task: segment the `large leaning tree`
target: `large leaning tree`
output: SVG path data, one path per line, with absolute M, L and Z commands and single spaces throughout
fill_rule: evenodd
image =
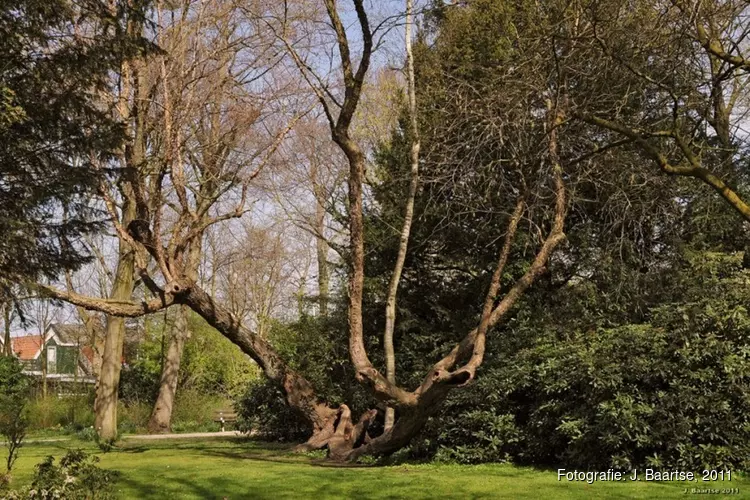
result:
M 510 135 L 523 132 L 513 124 L 534 122 L 536 137 L 526 150 L 510 159 L 507 169 L 507 192 L 512 195 L 506 216 L 506 231 L 499 235 L 496 264 L 476 328 L 464 333 L 461 340 L 429 369 L 419 387 L 405 388 L 391 382 L 371 362 L 364 345 L 362 307 L 364 271 L 363 182 L 366 155 L 349 133 L 372 56 L 374 32 L 362 1 L 353 2 L 364 49 L 355 65 L 348 36 L 335 1 L 326 0 L 324 9 L 333 27 L 341 63 L 342 82 L 338 90 L 313 84 L 329 122 L 333 141 L 341 148 L 349 163 L 348 187 L 349 263 L 349 352 L 359 381 L 378 399 L 395 409 L 396 417 L 392 429 L 372 439 L 365 431 L 378 411 L 370 409 L 356 422 L 347 406 L 331 407 L 317 397 L 314 387 L 300 374 L 291 369 L 269 342 L 248 328 L 197 284 L 187 267 L 189 249 L 212 222 L 237 216 L 242 210 L 237 206 L 206 221 L 197 216 L 178 157 L 150 164 L 148 174 L 128 178 L 136 215 L 126 226 L 111 203 L 112 222 L 120 238 L 133 249 L 136 272 L 151 294 L 141 301 L 92 298 L 46 286 L 47 295 L 115 316 L 141 316 L 175 305 L 187 305 L 259 363 L 268 378 L 280 384 L 288 403 L 307 418 L 314 431 L 307 447 L 327 447 L 334 459 L 353 459 L 365 453 L 390 453 L 406 445 L 452 390 L 471 381 L 482 362 L 487 331 L 501 320 L 543 271 L 555 248 L 564 240 L 563 228 L 566 209 L 565 166 L 560 164 L 561 124 L 568 109 L 560 74 L 549 81 L 534 81 L 533 91 L 522 106 L 510 107 L 505 118 Z M 529 257 L 526 271 L 501 295 L 500 282 L 522 219 L 531 219 L 538 231 L 530 241 L 537 248 Z M 306 78 L 312 79 L 294 41 L 287 38 L 287 18 L 270 13 L 265 16 Z M 177 221 L 169 232 L 164 231 L 165 211 L 176 210 Z M 155 262 L 156 275 L 148 263 Z M 525 105 L 534 102 L 533 112 Z M 238 193 L 246 191 L 240 182 Z M 538 40 L 531 38 L 527 43 L 536 44 Z
M 125 24 L 125 30 L 148 37 L 161 48 L 159 52 L 123 61 L 113 75 L 109 93 L 101 98 L 112 105 L 115 117 L 125 127 L 126 143 L 112 163 L 120 175 L 100 181 L 97 196 L 108 215 L 118 249 L 117 265 L 112 277 L 108 301 L 128 303 L 141 295 L 144 287 L 153 291 L 178 273 L 185 281 L 196 282 L 206 231 L 213 226 L 245 215 L 252 195 L 251 184 L 298 116 L 273 115 L 276 93 L 286 82 L 270 79 L 274 85 L 266 85 L 263 80 L 277 62 L 263 41 L 264 33 L 239 8 L 219 2 L 186 1 L 167 4 L 137 4 Z M 125 326 L 123 316 L 107 312 L 101 371 L 98 382 L 94 424 L 100 439 L 113 440 L 117 433 L 117 402 Z M 148 428 L 154 432 L 169 431 L 182 353 L 187 334 L 187 306 L 176 307 L 157 397 Z M 99 162 L 99 169 L 110 169 L 110 164 Z M 156 235 L 153 242 L 145 238 L 148 233 Z M 154 269 L 160 276 L 153 281 Z
M 191 269 L 190 254 L 209 227 L 242 215 L 247 194 L 263 159 L 234 166 L 221 174 L 200 167 L 185 175 L 191 158 L 182 157 L 175 130 L 166 125 L 152 161 L 134 163 L 119 180 L 126 189 L 119 190 L 134 216 L 124 220 L 114 198 L 107 200 L 112 223 L 122 243 L 130 250 L 136 275 L 150 292 L 140 301 L 119 297 L 100 299 L 43 286 L 49 296 L 117 317 L 137 317 L 175 306 L 188 306 L 255 360 L 268 378 L 281 388 L 289 405 L 305 417 L 314 433 L 303 448 L 327 448 L 332 459 L 353 460 L 364 454 L 389 454 L 407 445 L 451 392 L 472 382 L 483 362 L 488 332 L 507 317 L 526 291 L 542 276 L 565 237 L 564 225 L 578 181 L 600 166 L 585 146 L 600 139 L 601 133 L 571 121 L 571 107 L 577 90 L 588 84 L 627 90 L 630 80 L 616 85 L 595 67 L 595 25 L 584 5 L 574 2 L 522 2 L 516 5 L 486 0 L 438 8 L 439 15 L 451 18 L 455 29 L 437 41 L 433 64 L 425 66 L 433 83 L 409 111 L 436 125 L 424 140 L 423 160 L 440 187 L 433 194 L 435 203 L 467 200 L 471 203 L 454 215 L 465 226 L 478 224 L 477 235 L 489 241 L 494 256 L 483 297 L 475 306 L 475 325 L 453 334 L 454 343 L 435 359 L 422 361 L 427 368 L 416 383 L 398 384 L 392 370 L 380 371 L 367 348 L 363 310 L 365 271 L 365 203 L 371 196 L 365 181 L 366 149 L 352 132 L 376 45 L 387 22 L 373 26 L 363 0 L 353 0 L 354 29 L 346 27 L 342 7 L 334 0 L 324 0 L 311 11 L 309 2 L 285 2 L 252 15 L 254 29 L 270 31 L 289 64 L 313 91 L 328 123 L 332 139 L 348 162 L 347 186 L 348 346 L 357 381 L 379 402 L 377 406 L 393 408 L 391 427 L 376 437 L 367 432 L 379 408 L 367 410 L 357 419 L 346 404 L 334 406 L 319 398 L 314 386 L 286 362 L 273 345 L 198 284 Z M 398 256 L 407 252 L 411 232 L 418 230 L 419 219 L 410 220 L 410 211 L 419 190 L 416 154 L 410 159 L 409 188 L 405 199 Z M 325 78 L 316 72 L 315 49 L 331 41 L 338 69 Z M 452 51 L 450 36 L 479 36 L 483 52 Z M 485 24 L 502 29 L 471 29 L 475 24 L 467 14 L 473 8 L 486 9 Z M 397 290 L 403 257 L 397 257 L 389 288 Z M 329 39 L 321 35 L 318 14 L 326 18 L 331 28 Z M 262 57 L 250 62 L 247 71 L 263 71 Z M 173 89 L 162 82 L 154 94 L 161 97 Z M 632 109 L 651 98 L 638 93 Z M 493 217 L 493 224 L 481 225 L 484 213 Z M 412 141 L 418 131 L 410 122 Z

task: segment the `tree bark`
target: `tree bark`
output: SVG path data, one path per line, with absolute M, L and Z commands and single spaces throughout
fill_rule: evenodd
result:
M 5 304 L 3 308 L 4 316 L 4 354 L 7 356 L 12 356 L 13 354 L 12 346 L 11 329 L 11 310 L 12 304 L 9 300 L 9 302 Z
M 153 433 L 164 433 L 171 432 L 171 421 L 179 374 L 181 359 L 185 343 L 189 336 L 188 319 L 189 309 L 185 306 L 180 306 L 177 310 L 170 334 L 168 346 L 161 374 L 159 392 L 148 425 L 148 432 Z
M 393 339 L 394 335 L 396 316 L 396 301 L 400 280 L 404 265 L 407 251 L 414 211 L 415 200 L 419 179 L 419 159 L 420 143 L 417 116 L 415 80 L 412 47 L 413 5 L 412 0 L 406 0 L 405 45 L 406 50 L 407 88 L 411 138 L 410 159 L 410 168 L 411 176 L 397 258 L 391 279 L 386 304 L 386 318 L 384 338 L 384 352 L 386 364 L 386 377 L 390 383 L 396 384 L 395 352 Z M 393 425 L 395 421 L 395 409 L 390 406 L 386 408 L 384 428 L 387 432 Z
M 101 325 L 94 325 L 91 334 L 92 358 L 92 374 L 96 381 L 100 377 L 103 361 L 103 356 L 105 340 L 102 335 L 101 329 Z
M 105 340 L 100 373 L 96 392 L 95 409 L 95 428 L 100 439 L 108 441 L 116 439 L 117 435 L 117 414 L 118 392 L 122 360 L 125 329 L 125 318 L 116 316 L 107 316 L 105 328 Z M 112 292 L 110 296 L 111 299 L 127 301 L 133 295 L 135 258 L 134 252 L 125 241 L 120 240 L 120 257 L 115 275 Z M 129 207 L 123 210 L 124 215 L 123 220 L 134 216 L 134 210 Z
M 121 160 L 126 168 L 119 180 L 119 187 L 122 197 L 121 226 L 127 228 L 137 219 L 139 207 L 132 180 L 145 158 L 145 142 L 144 119 L 141 98 L 143 81 L 136 64 L 126 61 L 122 64 L 121 89 L 117 105 L 118 111 L 130 134 L 130 139 L 126 144 Z M 125 319 L 120 316 L 107 316 L 105 328 L 105 340 L 100 373 L 96 390 L 95 410 L 95 428 L 100 439 L 110 441 L 117 439 L 117 413 L 118 395 L 125 331 Z M 118 262 L 112 285 L 111 300 L 127 302 L 131 299 L 135 285 L 136 250 L 120 236 L 118 251 Z M 137 21 L 128 20 L 128 30 L 134 33 L 141 28 Z M 131 105 L 131 89 L 134 90 Z M 131 77 L 134 81 L 131 86 Z
M 328 245 L 324 237 L 325 225 L 325 201 L 322 187 L 317 184 L 317 180 L 313 180 L 316 202 L 315 229 L 317 233 L 316 240 L 316 247 L 318 274 L 318 299 L 320 316 L 327 317 L 328 313 L 329 292 L 330 280 L 328 266 Z

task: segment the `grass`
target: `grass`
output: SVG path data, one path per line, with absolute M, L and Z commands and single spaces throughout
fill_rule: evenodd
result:
M 461 498 L 558 499 L 581 498 L 682 498 L 686 488 L 739 488 L 739 497 L 750 495 L 750 480 L 733 473 L 732 482 L 703 483 L 655 482 L 598 482 L 590 485 L 583 482 L 557 482 L 557 471 L 535 469 L 502 464 L 467 466 L 443 464 L 406 464 L 386 467 L 346 466 L 329 463 L 320 458 L 291 454 L 286 446 L 244 440 L 223 438 L 196 440 L 128 441 L 110 453 L 102 454 L 91 443 L 72 440 L 43 443 L 29 443 L 22 450 L 14 472 L 13 485 L 17 487 L 30 483 L 34 466 L 47 455 L 62 456 L 68 448 L 82 448 L 101 457 L 101 467 L 122 471 L 122 477 L 117 486 L 120 497 L 126 499 L 170 498 L 223 499 L 347 498 L 376 499 Z

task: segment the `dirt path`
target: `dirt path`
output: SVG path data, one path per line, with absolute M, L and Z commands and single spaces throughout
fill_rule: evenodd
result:
M 127 435 L 121 436 L 120 440 L 154 440 L 175 439 L 198 438 L 231 437 L 248 436 L 238 431 L 219 431 L 217 432 L 183 433 L 153 434 L 143 434 Z M 24 443 L 41 443 L 67 441 L 73 439 L 75 436 L 66 436 L 68 437 L 44 438 L 32 438 L 24 440 Z M 4 446 L 5 442 L 0 440 L 0 446 Z M 254 435 L 251 431 L 250 436 Z
M 240 437 L 246 435 L 238 431 L 226 431 L 220 432 L 184 433 L 154 434 L 126 435 L 122 436 L 121 439 L 126 440 L 136 439 L 137 440 L 149 440 L 170 439 L 193 438 L 222 437 Z

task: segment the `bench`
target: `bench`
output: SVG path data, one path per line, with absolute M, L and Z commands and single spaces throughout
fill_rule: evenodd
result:
M 221 432 L 225 432 L 225 424 L 230 423 L 235 423 L 237 420 L 237 413 L 233 410 L 222 409 L 214 412 L 215 414 L 214 418 L 214 422 L 220 423 L 221 428 Z

